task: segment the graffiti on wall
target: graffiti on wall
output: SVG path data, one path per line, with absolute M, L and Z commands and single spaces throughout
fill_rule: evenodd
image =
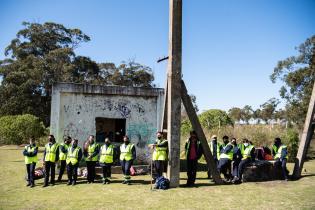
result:
M 151 125 L 153 124 L 139 123 L 130 123 L 128 128 L 127 131 L 127 135 L 135 142 L 137 147 L 141 148 L 145 148 L 147 144 L 150 144 L 154 142 L 155 138 L 156 128 Z
M 130 117 L 131 112 L 134 112 L 138 114 L 136 115 L 141 115 L 145 114 L 145 106 L 139 103 L 135 103 L 129 100 L 117 100 L 103 99 L 101 100 L 90 97 L 85 96 L 84 100 L 80 100 L 80 102 L 79 103 L 75 103 L 67 104 L 63 106 L 63 109 L 66 114 L 70 114 L 72 113 L 79 114 L 82 112 L 89 112 L 94 109 L 99 110 L 106 111 L 110 111 L 110 112 L 114 111 L 118 112 L 121 116 L 122 118 L 126 118 Z

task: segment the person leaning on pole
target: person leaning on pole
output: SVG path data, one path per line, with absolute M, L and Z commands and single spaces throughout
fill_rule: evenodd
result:
M 77 173 L 79 165 L 80 160 L 81 162 L 82 156 L 82 151 L 80 147 L 78 145 L 78 141 L 77 139 L 73 139 L 70 146 L 68 147 L 67 158 L 66 157 L 67 169 L 68 181 L 67 185 L 76 185 L 77 177 Z
M 152 177 L 154 182 L 159 176 L 160 178 L 163 174 L 165 167 L 167 163 L 168 146 L 168 142 L 167 140 L 163 138 L 163 134 L 160 130 L 158 133 L 157 131 L 157 138 L 155 144 L 149 144 L 149 147 L 154 150 L 152 155 L 153 165 L 156 173 L 154 177 Z
M 130 169 L 132 165 L 134 160 L 136 159 L 136 150 L 134 144 L 130 143 L 130 141 L 128 136 L 124 136 L 123 141 L 124 139 L 124 143 L 120 145 L 120 161 L 124 178 L 124 182 L 123 180 L 122 184 L 126 184 L 130 185 L 131 184 L 130 181 L 131 177 L 130 176 Z
M 35 185 L 34 178 L 35 174 L 35 170 L 36 164 L 38 161 L 37 152 L 38 154 L 38 147 L 36 146 L 34 137 L 31 137 L 29 140 L 29 145 L 25 146 L 23 153 L 23 154 L 25 157 L 25 161 L 27 173 L 27 184 L 26 186 L 34 187 Z
M 57 181 L 60 182 L 64 173 L 66 166 L 66 160 L 67 156 L 68 148 L 71 143 L 72 140 L 70 136 L 68 136 L 64 138 L 64 142 L 59 145 L 59 152 L 60 168 L 59 173 Z
M 49 175 L 51 175 L 50 184 L 53 186 L 55 183 L 55 170 L 56 162 L 58 161 L 59 157 L 59 147 L 58 142 L 57 144 L 53 135 L 49 135 L 48 137 L 48 141 L 50 141 L 45 145 L 44 156 L 44 160 L 43 158 L 44 163 L 45 173 L 45 178 L 43 187 L 47 187 L 48 185 L 49 179 Z

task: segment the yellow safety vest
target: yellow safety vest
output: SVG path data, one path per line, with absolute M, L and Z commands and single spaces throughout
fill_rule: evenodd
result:
M 280 158 L 281 158 L 282 149 L 286 149 L 288 147 L 286 145 L 282 145 L 278 148 L 278 150 L 274 152 L 276 152 L 275 159 Z M 288 159 L 288 155 L 287 154 L 285 158 Z
M 234 145 L 233 145 L 230 143 L 227 144 L 227 145 L 223 146 L 223 150 L 224 149 L 229 145 L 232 145 L 232 149 L 226 154 L 224 153 L 220 154 L 220 158 L 226 158 L 230 160 L 234 159 L 233 158 L 233 151 Z
M 60 147 L 59 156 L 59 160 L 66 160 L 67 156 L 67 153 L 63 153 L 61 149 L 61 147 L 64 147 L 67 151 L 69 147 L 67 144 L 63 143 L 61 143 L 59 149 Z
M 72 147 L 68 147 L 68 151 L 66 161 L 67 165 L 68 164 L 71 162 L 72 165 L 74 165 L 78 163 L 78 156 L 80 148 L 80 147 L 77 146 L 72 152 Z
M 132 149 L 134 146 L 133 144 L 129 143 L 127 146 L 124 144 L 123 143 L 120 147 L 120 160 L 124 160 L 128 161 L 132 159 Z
M 167 160 L 167 153 L 168 147 L 160 147 L 156 146 L 152 156 L 152 160 Z M 159 144 L 167 142 L 168 141 L 164 139 L 160 140 L 158 138 L 157 143 L 158 144 Z
M 243 150 L 242 157 L 243 155 L 242 160 L 244 160 L 250 158 L 251 158 L 251 152 L 254 147 L 253 145 L 249 145 Z
M 97 143 L 93 143 L 93 144 L 88 146 L 88 156 L 92 155 L 93 154 L 95 150 L 98 145 Z M 86 157 L 85 160 L 88 161 L 97 161 L 98 160 L 98 156 L 97 155 L 93 157 L 92 158 L 91 160 Z
M 217 143 L 217 152 L 216 150 L 217 156 L 218 161 L 220 158 L 220 145 L 221 144 Z M 209 144 L 211 153 L 214 154 L 212 141 L 210 141 Z
M 46 153 L 45 158 L 44 156 L 44 161 L 55 162 L 56 162 L 56 152 L 58 148 L 59 145 L 56 143 L 55 143 L 50 146 L 49 147 L 49 143 L 45 145 Z
M 101 148 L 101 153 L 99 162 L 102 163 L 113 163 L 113 158 L 114 148 L 112 144 L 108 145 L 110 146 L 103 145 Z
M 25 164 L 37 163 L 38 162 L 38 158 L 36 153 L 36 155 L 32 157 L 25 156 Z M 26 147 L 25 145 L 25 150 L 28 152 L 34 152 L 36 148 L 38 148 L 37 146 L 33 147 L 30 146 L 32 145 L 27 145 Z

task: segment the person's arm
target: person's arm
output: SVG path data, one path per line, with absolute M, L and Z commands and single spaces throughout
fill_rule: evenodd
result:
M 27 147 L 25 147 L 23 151 L 23 155 L 25 156 L 29 156 L 29 152 L 27 151 Z
M 98 155 L 100 150 L 99 147 L 99 146 L 98 144 L 95 148 L 95 149 L 92 155 L 91 154 L 91 158 L 92 158 Z
M 66 150 L 65 145 L 60 145 L 60 147 L 59 145 L 60 149 L 63 153 L 67 153 L 67 148 Z
M 276 146 L 274 144 L 272 147 L 272 156 L 275 157 L 276 153 L 274 149 Z
M 59 159 L 59 146 L 57 146 L 56 155 L 56 163 Z
M 46 145 L 44 150 L 43 157 L 43 161 L 45 161 L 46 153 Z
M 255 147 L 253 147 L 250 153 L 251 157 L 251 160 L 254 161 L 255 161 Z
M 197 158 L 198 160 L 202 157 L 203 153 L 203 149 L 201 144 L 199 141 L 198 154 Z
M 134 161 L 136 158 L 136 150 L 134 145 L 132 148 L 132 157 Z
M 166 141 L 168 140 L 164 141 L 159 144 L 156 145 L 159 147 L 168 147 L 168 141 Z
M 79 148 L 78 155 L 78 162 L 80 162 L 82 158 L 82 150 L 83 149 Z
M 288 154 L 287 147 L 283 148 L 282 147 L 281 154 L 281 159 L 280 157 L 281 160 L 286 159 L 286 157 Z
M 36 146 L 34 150 L 34 152 L 30 152 L 29 155 L 29 157 L 33 157 L 37 155 L 38 151 L 38 147 Z
M 228 153 L 233 149 L 233 146 L 231 145 L 227 145 L 225 149 L 224 148 L 223 153 L 227 154 Z

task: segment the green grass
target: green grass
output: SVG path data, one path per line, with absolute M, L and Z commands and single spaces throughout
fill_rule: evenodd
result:
M 304 163 L 307 173 L 304 173 L 304 177 L 297 181 L 291 181 L 287 182 L 279 181 L 252 183 L 246 183 L 239 185 L 225 185 L 217 186 L 205 179 L 207 173 L 203 172 L 198 173 L 197 187 L 191 188 L 179 188 L 162 191 L 150 191 L 149 176 L 142 176 L 132 177 L 134 184 L 130 186 L 120 184 L 123 176 L 114 174 L 113 179 L 114 183 L 110 185 L 103 185 L 98 183 L 92 184 L 79 184 L 73 187 L 67 186 L 63 183 L 52 187 L 42 188 L 43 179 L 36 181 L 36 188 L 32 188 L 25 187 L 25 179 L 24 181 L 25 169 L 24 160 L 22 154 L 22 148 L 15 146 L 2 146 L 0 149 L 0 162 L 1 166 L 0 179 L 0 209 L 315 209 L 315 160 Z M 186 176 L 184 172 L 181 175 L 181 184 L 186 183 Z M 292 169 L 292 164 L 288 166 Z

